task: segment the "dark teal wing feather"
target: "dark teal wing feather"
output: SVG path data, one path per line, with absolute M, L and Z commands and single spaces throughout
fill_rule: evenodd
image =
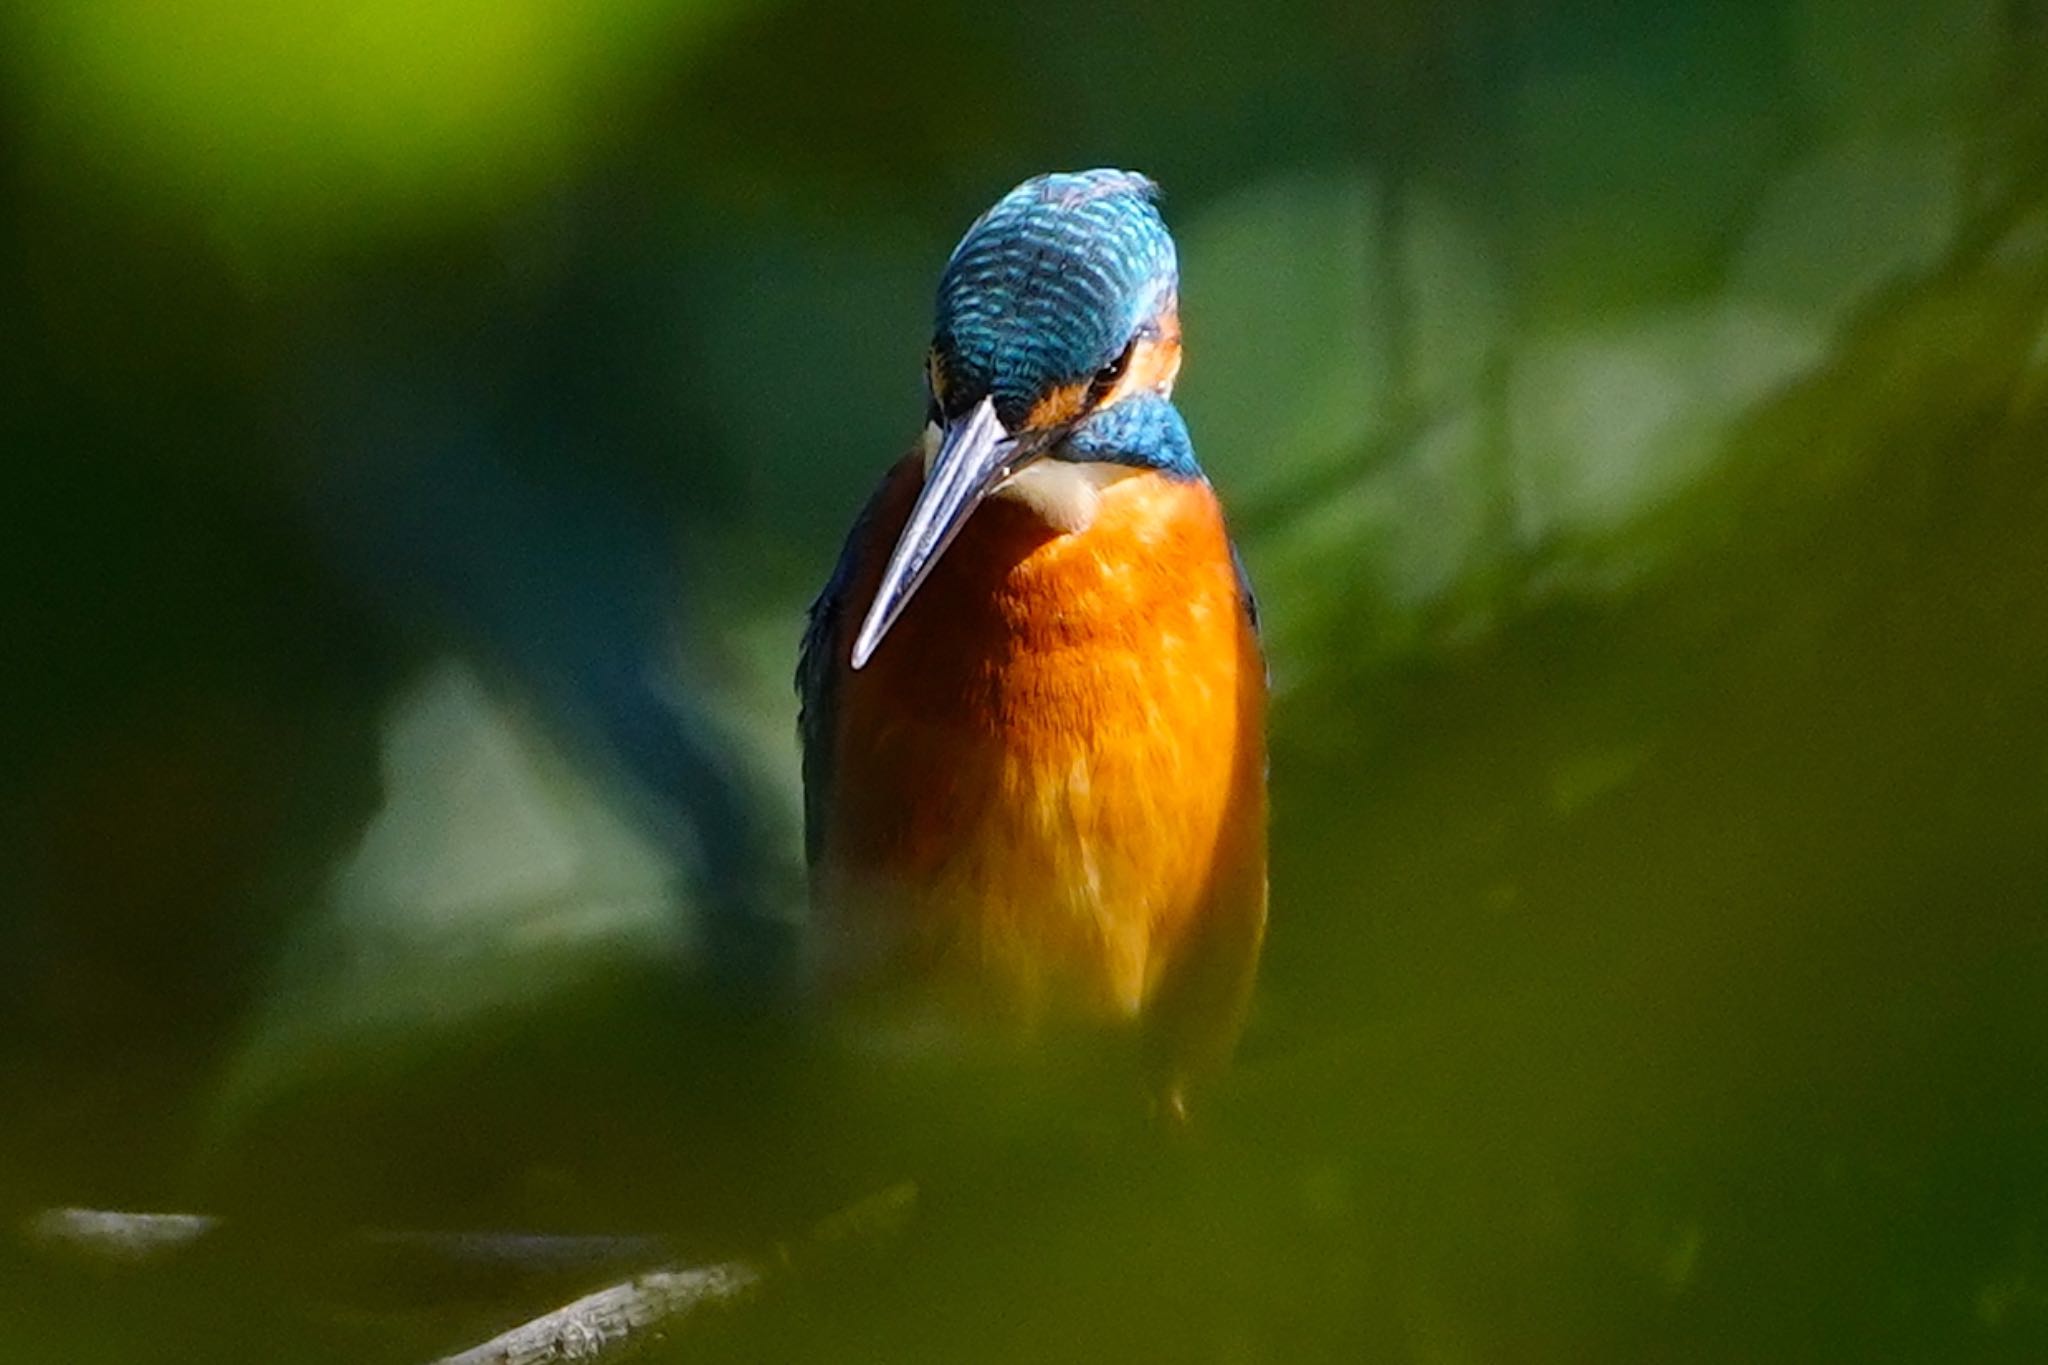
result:
M 1262 634 L 1259 606 L 1247 569 L 1240 551 L 1233 541 L 1230 546 L 1231 557 L 1242 605 L 1255 635 Z
M 876 510 L 889 485 L 886 478 L 869 498 L 849 531 L 831 576 L 810 607 L 794 680 L 800 701 L 799 734 L 802 751 L 806 863 L 815 864 L 823 846 L 833 787 L 833 736 L 836 713 L 836 686 L 845 652 L 840 645 L 846 598 L 857 573 L 859 555 L 867 542 Z

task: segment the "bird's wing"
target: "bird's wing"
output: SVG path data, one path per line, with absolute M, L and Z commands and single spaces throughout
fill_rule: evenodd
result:
M 1240 551 L 1234 542 L 1230 546 L 1230 553 L 1242 604 L 1255 636 L 1261 634 L 1261 624 L 1258 602 L 1247 569 Z
M 868 499 L 848 533 L 833 572 L 810 608 L 794 681 L 800 700 L 799 721 L 804 797 L 806 861 L 814 865 L 822 849 L 832 784 L 833 736 L 837 683 L 846 656 L 841 641 L 847 599 L 857 574 L 860 553 L 869 540 L 879 508 L 890 491 L 891 479 L 884 479 Z

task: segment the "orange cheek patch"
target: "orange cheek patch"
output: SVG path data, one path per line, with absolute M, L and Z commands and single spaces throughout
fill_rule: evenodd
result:
M 1040 430 L 1061 425 L 1079 416 L 1088 393 L 1088 384 L 1083 382 L 1059 386 L 1051 390 L 1034 405 L 1025 421 L 1024 430 Z
M 1177 306 L 1170 300 L 1152 325 L 1152 334 L 1140 340 L 1135 347 L 1125 374 L 1104 401 L 1104 407 L 1134 394 L 1152 392 L 1169 396 L 1182 362 L 1181 330 Z
M 1177 331 L 1154 340 L 1141 341 L 1135 349 L 1125 374 L 1106 399 L 1105 406 L 1137 393 L 1148 392 L 1169 393 L 1178 373 L 1183 358 Z

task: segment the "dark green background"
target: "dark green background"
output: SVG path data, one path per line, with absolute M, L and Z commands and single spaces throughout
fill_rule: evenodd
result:
M 423 1360 L 562 1297 L 465 1303 L 431 1283 L 348 1285 L 298 1254 L 339 1227 L 686 1230 L 711 1252 L 754 1249 L 884 1178 L 925 1179 L 925 1212 L 897 1247 L 723 1323 L 692 1348 L 717 1358 L 1521 1361 L 2040 1360 L 2048 1343 L 2048 70 L 2048 17 L 2034 0 L 1042 6 L 536 0 L 52 1 L 0 10 L 0 1208 L 12 1222 L 50 1204 L 233 1211 L 256 1231 L 220 1264 L 111 1274 L 62 1266 L 12 1233 L 0 1253 L 0 1360 Z M 752 979 L 727 930 L 798 911 L 793 663 L 802 610 L 868 485 L 914 433 L 932 280 L 963 225 L 1025 174 L 1102 163 L 1150 172 L 1181 244 L 1188 359 L 1179 394 L 1261 593 L 1273 666 L 1274 932 L 1244 1054 L 1185 1142 L 951 1130 L 847 1077 L 780 1066 L 711 984 Z M 894 1119 L 930 1149 L 914 1162 L 868 1139 Z

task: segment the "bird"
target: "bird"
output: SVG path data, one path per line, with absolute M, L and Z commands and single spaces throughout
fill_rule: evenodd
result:
M 1181 365 L 1178 257 L 1149 177 L 1101 169 L 1035 176 L 1004 195 L 969 227 L 942 270 L 924 376 L 928 412 L 919 442 L 889 469 L 859 514 L 805 627 L 797 672 L 812 936 L 820 990 L 893 1040 L 1025 1054 L 1065 1039 L 1094 1040 L 1132 1061 L 1134 1088 L 1170 1119 L 1186 1120 L 1189 1095 L 1227 1063 L 1245 1019 L 1267 926 L 1267 677 L 1255 598 L 1172 391 Z

